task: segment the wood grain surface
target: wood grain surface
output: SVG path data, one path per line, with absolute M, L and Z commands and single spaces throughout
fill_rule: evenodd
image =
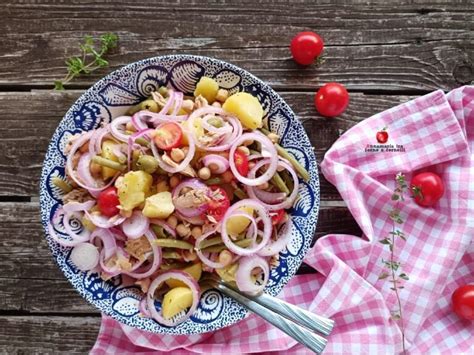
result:
M 0 30 L 0 208 L 0 353 L 10 354 L 51 353 L 87 353 L 95 341 L 100 323 L 100 313 L 79 296 L 55 265 L 45 241 L 39 217 L 38 184 L 45 151 L 55 128 L 69 107 L 87 87 L 112 70 L 139 59 L 165 54 L 182 53 L 211 56 L 231 62 L 259 76 L 280 93 L 303 123 L 320 162 L 329 147 L 349 128 L 372 115 L 435 89 L 448 90 L 474 81 L 474 6 L 472 1 L 401 1 L 380 3 L 354 0 L 345 2 L 300 0 L 291 2 L 242 0 L 236 1 L 114 1 L 82 0 L 62 1 L 25 0 L 2 2 Z M 109 55 L 110 67 L 74 81 L 65 92 L 51 92 L 52 82 L 65 74 L 64 59 L 78 54 L 78 46 L 86 34 L 97 36 L 106 32 L 116 32 L 120 37 L 119 47 Z M 316 237 L 332 233 L 360 234 L 360 230 L 335 188 L 321 176 L 321 206 Z M 347 86 L 352 96 L 347 112 L 330 121 L 318 115 L 313 106 L 314 91 L 328 81 L 337 81 Z M 293 34 L 305 30 L 314 30 L 325 39 L 324 61 L 320 66 L 300 67 L 291 60 L 288 46 Z M 303 264 L 299 273 L 309 273 L 313 270 Z

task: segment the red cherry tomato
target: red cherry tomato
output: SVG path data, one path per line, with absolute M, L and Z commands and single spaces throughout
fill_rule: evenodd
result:
M 317 110 L 321 115 L 328 117 L 334 117 L 339 115 L 343 113 L 346 109 L 349 103 L 349 95 L 345 87 L 341 84 L 332 82 L 334 83 L 329 83 L 320 88 L 316 94 L 314 102 Z
M 115 187 L 112 186 L 102 191 L 101 191 L 97 199 L 98 208 L 102 214 L 108 217 L 111 217 L 119 213 L 118 205 L 121 205 L 118 197 L 117 190 Z
M 322 53 L 324 47 L 324 43 L 321 37 L 316 33 L 307 31 L 298 33 L 291 41 L 290 48 L 293 58 L 298 64 L 303 65 L 310 65 L 314 60 L 317 57 Z
M 440 177 L 436 174 L 431 172 L 424 172 L 415 175 L 412 179 L 410 184 L 414 195 L 415 202 L 419 205 L 425 207 L 429 207 L 434 205 L 440 200 L 444 193 L 444 186 L 443 182 Z
M 173 122 L 168 122 L 162 124 L 158 126 L 155 132 L 154 141 L 158 148 L 165 150 L 170 150 L 174 148 L 180 147 L 182 144 L 183 132 L 180 126 Z
M 225 190 L 218 186 L 209 186 L 212 192 L 211 199 L 208 203 L 208 208 L 207 213 L 218 221 L 220 221 L 229 207 L 230 207 L 230 200 Z
M 249 163 L 248 156 L 240 150 L 236 150 L 234 154 L 234 160 L 237 171 L 243 176 L 246 177 L 249 171 Z
M 474 320 L 474 285 L 473 284 L 469 285 L 465 285 L 458 287 L 452 295 L 452 308 L 455 313 L 460 317 L 464 319 L 470 320 Z
M 277 225 L 282 222 L 283 219 L 285 215 L 285 210 L 283 209 L 282 209 L 275 211 L 271 212 L 272 225 Z

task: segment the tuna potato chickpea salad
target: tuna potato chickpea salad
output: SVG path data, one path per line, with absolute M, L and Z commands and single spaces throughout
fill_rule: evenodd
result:
M 200 282 L 205 273 L 213 273 L 243 291 L 252 294 L 262 292 L 268 282 L 271 264 L 288 243 L 291 220 L 287 213 L 298 197 L 298 175 L 307 181 L 309 173 L 278 143 L 279 137 L 269 131 L 258 99 L 245 92 L 230 95 L 211 78 L 201 77 L 192 98 L 162 86 L 147 99 L 100 128 L 71 137 L 67 148 L 66 179 L 55 178 L 54 182 L 63 192 L 63 207 L 57 212 L 64 214 L 63 223 L 69 238 L 58 235 L 50 223 L 49 235 L 62 246 L 72 248 L 70 259 L 80 270 L 98 272 L 104 280 L 120 275 L 130 278 L 145 294 L 140 306 L 141 313 L 164 325 L 174 326 L 188 319 L 198 306 L 201 289 Z M 80 220 L 84 228 L 78 233 L 68 226 L 73 219 Z M 160 300 L 163 307 L 155 307 L 155 300 Z

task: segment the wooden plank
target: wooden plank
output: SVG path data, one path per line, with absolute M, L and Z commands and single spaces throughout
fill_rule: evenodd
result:
M 123 1 L 111 5 L 93 2 L 58 3 L 31 1 L 7 5 L 0 30 L 4 35 L 0 37 L 0 84 L 6 87 L 38 85 L 48 85 L 64 75 L 64 59 L 77 53 L 78 45 L 85 34 L 113 31 L 121 35 L 120 47 L 110 56 L 111 70 L 142 58 L 173 53 L 186 53 L 213 56 L 239 65 L 265 80 L 275 87 L 285 89 L 301 88 L 311 89 L 327 81 L 340 81 L 351 89 L 368 90 L 431 90 L 437 88 L 450 89 L 473 80 L 474 44 L 470 37 L 473 8 L 467 4 L 448 4 L 406 5 L 395 7 L 360 4 L 349 6 L 319 5 L 309 1 L 292 4 L 291 14 L 286 4 L 272 4 L 268 6 L 251 2 L 241 3 L 205 4 L 183 2 L 160 4 L 148 0 L 139 2 Z M 294 33 L 310 29 L 318 32 L 327 40 L 326 63 L 320 68 L 313 67 L 302 70 L 290 58 L 288 46 Z M 88 86 L 106 73 L 102 71 L 74 82 L 76 87 Z M 176 25 L 185 20 L 186 26 Z
M 0 132 L 0 195 L 9 196 L 34 196 L 38 194 L 38 188 L 40 172 L 45 153 L 53 132 L 61 118 L 76 98 L 80 95 L 81 91 L 67 91 L 62 93 L 46 91 L 34 91 L 30 92 L 0 92 L 0 123 L 3 128 Z M 321 161 L 325 152 L 339 136 L 343 132 L 356 123 L 376 113 L 408 100 L 413 97 L 392 95 L 382 96 L 351 93 L 351 102 L 347 111 L 339 117 L 334 119 L 327 119 L 319 116 L 316 112 L 313 105 L 313 94 L 301 92 L 281 92 L 283 97 L 293 109 L 303 124 L 315 148 L 318 160 Z M 339 193 L 321 176 L 321 199 L 339 199 Z M 28 107 L 27 114 L 22 111 L 24 107 Z
M 2 353 L 7 354 L 69 354 L 88 353 L 94 344 L 98 333 L 101 319 L 98 317 L 75 317 L 53 316 L 44 317 L 40 316 L 0 316 L 0 348 Z

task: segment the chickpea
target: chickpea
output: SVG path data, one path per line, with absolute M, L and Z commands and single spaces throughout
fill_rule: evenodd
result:
M 135 128 L 131 122 L 127 122 L 126 125 L 126 130 L 129 131 L 135 131 Z
M 219 108 L 221 108 L 221 106 L 222 106 L 220 102 L 216 101 L 214 102 L 213 102 L 211 106 Z
M 273 142 L 271 143 L 278 143 L 280 138 L 277 134 L 273 133 L 269 133 L 267 137 Z
M 227 90 L 223 89 L 219 89 L 216 96 L 216 100 L 220 102 L 225 102 L 229 95 L 229 92 Z
M 253 144 L 255 142 L 252 140 L 247 140 L 243 142 L 242 145 L 247 146 L 249 146 Z
M 217 169 L 218 171 L 219 167 L 217 164 L 215 164 L 212 163 L 208 165 L 208 167 L 212 173 L 215 173 Z
M 167 96 L 168 92 L 168 88 L 164 86 L 162 86 L 158 89 L 158 93 L 159 93 L 163 96 Z
M 191 232 L 189 227 L 188 227 L 183 224 L 178 224 L 176 227 L 176 231 L 180 237 L 184 237 L 182 238 L 189 236 Z
M 153 157 L 149 155 L 141 155 L 138 159 L 136 165 L 138 169 L 146 172 L 151 174 L 155 172 L 158 168 L 158 161 Z
M 173 148 L 171 151 L 171 159 L 178 163 L 180 163 L 185 157 L 185 155 L 183 151 L 179 148 Z
M 182 104 L 182 109 L 186 111 L 186 112 L 190 112 L 192 111 L 194 106 L 194 102 L 192 100 L 188 99 L 186 100 L 184 100 Z
M 141 103 L 140 104 L 140 110 L 146 110 L 157 113 L 159 110 L 158 104 L 153 100 L 149 99 L 147 100 L 146 100 Z
M 223 264 L 225 266 L 229 265 L 232 261 L 232 255 L 226 248 L 219 253 L 219 263 Z
M 187 146 L 183 146 L 185 147 L 180 148 L 185 156 L 187 155 L 189 151 L 189 147 Z
M 180 182 L 180 178 L 178 176 L 174 175 L 170 178 L 169 184 L 171 188 L 175 188 Z
M 169 186 L 167 181 L 165 180 L 158 182 L 156 189 L 157 193 L 162 192 L 169 191 Z
M 204 180 L 208 180 L 210 177 L 211 176 L 211 172 L 209 168 L 205 167 L 202 167 L 198 172 L 199 179 L 200 178 Z
M 202 231 L 201 227 L 197 226 L 193 227 L 191 231 L 191 235 L 196 239 L 200 237 L 202 235 Z
M 92 175 L 98 175 L 102 170 L 102 169 L 101 165 L 97 164 L 92 162 L 90 165 L 90 171 Z
M 176 228 L 178 223 L 178 220 L 176 216 L 172 215 L 168 217 L 167 222 L 172 228 Z
M 265 190 L 269 188 L 269 186 L 268 182 L 266 182 L 261 184 L 257 187 L 260 189 Z
M 245 154 L 246 155 L 250 155 L 250 151 L 248 147 L 244 146 L 240 146 L 236 149 L 238 150 Z
M 185 252 L 184 250 L 184 256 L 185 260 L 190 261 L 195 261 L 197 258 L 197 254 L 195 252 L 186 250 Z

